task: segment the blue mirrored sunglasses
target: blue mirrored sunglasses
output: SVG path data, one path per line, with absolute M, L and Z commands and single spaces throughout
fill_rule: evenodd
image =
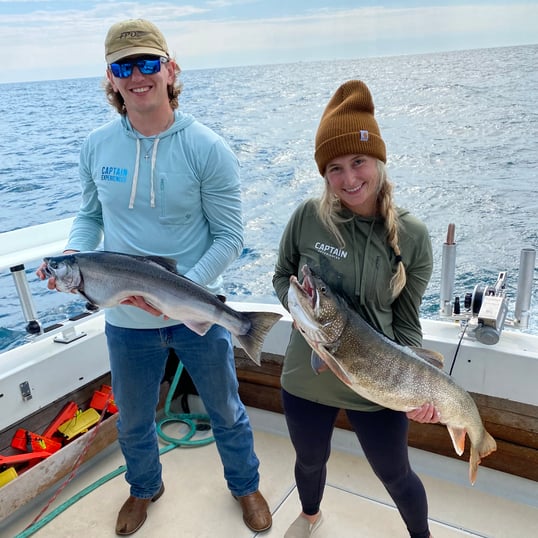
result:
M 139 58 L 128 61 L 117 62 L 109 64 L 109 67 L 115 77 L 120 78 L 127 78 L 131 76 L 135 65 L 138 68 L 142 74 L 147 75 L 158 73 L 160 71 L 162 63 L 167 63 L 170 59 L 163 57 L 157 58 L 153 57 L 151 58 Z

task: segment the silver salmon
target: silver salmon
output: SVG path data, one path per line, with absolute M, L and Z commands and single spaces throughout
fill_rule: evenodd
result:
M 476 405 L 472 397 L 441 369 L 418 354 L 420 350 L 399 345 L 375 330 L 337 294 L 305 265 L 302 270 L 304 277 L 302 285 L 295 276 L 291 276 L 288 294 L 288 306 L 295 325 L 313 350 L 312 361 L 315 368 L 318 356 L 340 380 L 360 395 L 384 407 L 405 412 L 416 409 L 427 403 L 433 403 L 440 415 L 440 422 L 446 425 L 456 453 L 461 456 L 464 450 L 466 434 L 470 440 L 469 480 L 474 484 L 481 459 L 496 450 L 496 442 L 484 427 Z
M 239 312 L 225 304 L 216 296 L 201 286 L 177 273 L 175 260 L 166 258 L 151 256 L 140 256 L 104 251 L 92 251 L 45 258 L 44 272 L 46 276 L 55 278 L 57 290 L 68 292 L 77 292 L 93 305 L 104 308 L 116 306 L 129 296 L 142 296 L 146 302 L 170 318 L 184 324 L 199 335 L 204 335 L 213 324 L 218 324 L 231 332 L 249 356 L 259 366 L 261 362 L 261 353 L 264 340 L 268 332 L 282 315 L 271 312 Z

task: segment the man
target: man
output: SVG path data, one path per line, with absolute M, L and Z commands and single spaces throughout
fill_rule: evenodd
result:
M 105 41 L 106 74 L 105 89 L 109 102 L 118 110 L 120 117 L 93 131 L 82 145 L 80 160 L 82 202 L 70 233 L 66 252 L 94 250 L 103 239 L 104 250 L 135 254 L 164 256 L 175 259 L 180 273 L 217 294 L 221 291 L 222 273 L 243 249 L 243 234 L 238 161 L 228 146 L 217 134 L 177 108 L 181 85 L 176 81 L 181 70 L 170 55 L 165 38 L 155 25 L 145 20 L 126 20 L 111 26 Z M 127 466 L 126 479 L 130 486 L 130 495 L 118 514 L 116 529 L 117 535 L 128 535 L 137 531 L 145 522 L 148 506 L 164 493 L 155 423 L 155 409 L 169 351 L 174 350 L 189 373 L 208 412 L 229 489 L 242 508 L 244 522 L 254 532 L 270 529 L 272 521 L 268 505 L 259 491 L 259 462 L 253 448 L 253 435 L 244 407 L 239 397 L 231 337 L 227 330 L 215 325 L 202 337 L 182 325 L 163 316 L 140 297 L 130 297 L 124 304 L 106 311 L 106 331 L 115 401 L 119 408 L 118 438 Z M 47 285 L 53 290 L 56 282 L 52 278 Z M 46 278 L 40 268 L 37 275 Z

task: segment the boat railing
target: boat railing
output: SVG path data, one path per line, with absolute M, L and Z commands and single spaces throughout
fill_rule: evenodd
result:
M 40 335 L 45 333 L 49 336 L 55 334 L 55 341 L 62 343 L 69 343 L 85 335 L 85 333 L 78 331 L 76 327 L 79 321 L 92 313 L 91 309 L 60 323 L 56 323 L 44 328 L 38 318 L 29 286 L 26 271 L 26 264 L 39 260 L 46 256 L 51 256 L 59 254 L 64 250 L 67 237 L 73 221 L 73 217 L 63 219 L 2 233 L 0 237 L 0 271 L 10 270 L 14 280 L 16 289 L 26 323 L 26 331 L 31 335 Z
M 449 224 L 446 241 L 443 245 L 441 273 L 440 304 L 439 314 L 441 319 L 460 322 L 464 336 L 484 344 L 496 344 L 499 340 L 504 327 L 509 326 L 515 329 L 525 329 L 529 326 L 532 286 L 536 260 L 536 251 L 532 248 L 525 248 L 521 252 L 516 304 L 513 318 L 508 317 L 508 299 L 506 293 L 507 271 L 500 271 L 496 285 L 483 287 L 477 285 L 472 293 L 467 293 L 461 302 L 459 297 L 454 297 L 454 286 L 456 255 L 455 224 Z M 52 330 L 63 332 L 58 341 L 67 342 L 80 337 L 75 328 L 77 319 L 71 319 L 65 324 L 56 324 L 51 327 L 43 328 L 37 317 L 25 270 L 25 264 L 49 256 L 61 253 L 64 249 L 73 218 L 64 219 L 7 232 L 0 234 L 0 272 L 9 268 L 14 279 L 23 314 L 27 323 L 26 330 L 30 335 L 39 335 Z M 78 317 L 83 317 L 91 314 L 91 305 L 87 305 L 89 310 Z
M 65 247 L 67 237 L 73 221 L 72 217 L 46 223 L 4 232 L 0 236 L 0 271 L 3 271 L 14 266 L 31 262 L 41 258 L 62 252 Z

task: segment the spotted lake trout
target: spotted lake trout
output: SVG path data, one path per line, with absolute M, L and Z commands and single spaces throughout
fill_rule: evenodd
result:
M 93 305 L 106 308 L 116 306 L 129 296 L 142 296 L 146 302 L 170 318 L 184 324 L 199 335 L 204 335 L 213 324 L 218 324 L 231 332 L 255 364 L 260 365 L 263 342 L 268 332 L 282 315 L 271 312 L 239 312 L 225 304 L 216 296 L 201 286 L 177 273 L 175 260 L 161 257 L 132 255 L 110 252 L 92 251 L 45 258 L 44 272 L 48 277 L 55 277 L 57 289 L 66 292 L 77 292 Z
M 384 407 L 405 412 L 416 409 L 429 402 L 433 403 L 440 414 L 440 421 L 447 426 L 456 453 L 461 456 L 465 447 L 465 435 L 469 436 L 470 441 L 469 480 L 474 484 L 481 459 L 496 450 L 496 442 L 484 427 L 476 405 L 470 395 L 447 374 L 420 355 L 421 350 L 402 346 L 397 344 L 376 331 L 337 294 L 305 265 L 302 270 L 304 277 L 302 285 L 295 276 L 291 276 L 288 294 L 288 306 L 295 325 L 313 350 L 312 365 L 316 370 L 320 358 L 340 380 L 360 395 Z

